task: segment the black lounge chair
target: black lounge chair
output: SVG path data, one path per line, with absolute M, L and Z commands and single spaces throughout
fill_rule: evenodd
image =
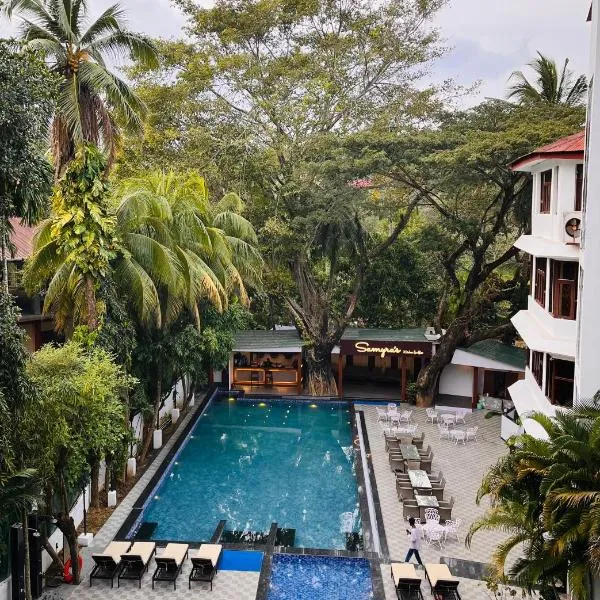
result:
M 446 564 L 425 564 L 425 570 L 426 576 L 430 584 L 432 596 L 438 600 L 462 600 L 458 591 L 459 580 L 451 574 L 450 570 Z
M 148 569 L 150 561 L 155 552 L 156 547 L 154 542 L 135 542 L 128 552 L 121 556 L 121 562 L 118 577 L 118 586 L 119 588 L 121 579 L 125 579 L 138 580 L 138 587 L 141 588 L 141 581 L 144 574 Z
M 417 575 L 413 564 L 405 563 L 392 563 L 391 568 L 391 573 L 394 583 L 398 600 L 423 600 L 423 596 L 421 590 L 421 580 Z
M 189 577 L 189 589 L 191 589 L 191 581 L 198 581 L 210 583 L 210 588 L 212 592 L 212 581 L 217 571 L 217 565 L 222 549 L 222 545 L 218 544 L 202 544 L 196 554 L 191 557 L 192 565 L 192 570 Z
M 188 554 L 189 545 L 184 544 L 169 543 L 161 556 L 156 556 L 155 560 L 157 567 L 152 578 L 152 586 L 153 590 L 155 581 L 165 581 L 172 582 L 176 591 L 176 581 L 182 569 L 183 563 Z
M 113 541 L 106 548 L 102 554 L 92 554 L 92 559 L 95 564 L 90 574 L 90 586 L 91 588 L 93 579 L 102 579 L 111 581 L 111 587 L 114 587 L 114 578 L 120 567 L 121 555 L 127 552 L 131 546 L 131 542 Z

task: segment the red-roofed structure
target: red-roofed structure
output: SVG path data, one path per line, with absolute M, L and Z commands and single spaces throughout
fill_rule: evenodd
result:
M 16 260 L 24 260 L 32 255 L 33 241 L 36 231 L 36 227 L 31 227 L 21 224 L 21 219 L 14 217 L 10 219 L 10 223 L 13 229 L 13 232 L 10 239 L 15 248 L 15 253 L 13 257 L 9 255 L 9 259 Z
M 513 171 L 529 171 L 533 166 L 542 161 L 548 159 L 563 160 L 577 160 L 581 161 L 584 159 L 585 143 L 585 129 L 575 134 L 562 138 L 551 143 L 538 148 L 529 154 L 519 158 L 510 165 Z

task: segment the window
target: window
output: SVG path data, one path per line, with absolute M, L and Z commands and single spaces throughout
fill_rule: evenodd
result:
M 547 372 L 546 395 L 552 404 L 564 407 L 572 407 L 573 403 L 574 379 L 574 362 L 556 359 L 548 355 Z
M 576 317 L 578 284 L 578 263 L 574 262 L 558 261 L 551 261 L 552 265 L 551 296 L 551 307 L 552 313 L 555 318 L 574 320 Z
M 577 164 L 576 167 L 576 188 L 575 197 L 574 210 L 578 211 L 582 210 L 583 183 L 583 164 Z
M 540 205 L 540 213 L 546 214 L 550 213 L 551 198 L 552 182 L 552 170 L 551 169 L 541 173 Z
M 536 258 L 535 264 L 536 268 L 535 276 L 534 297 L 537 302 L 543 307 L 545 308 L 546 302 L 546 282 L 547 260 L 546 258 Z
M 544 355 L 542 352 L 532 351 L 531 356 L 531 370 L 534 378 L 540 387 L 542 386 L 543 370 L 543 361 Z

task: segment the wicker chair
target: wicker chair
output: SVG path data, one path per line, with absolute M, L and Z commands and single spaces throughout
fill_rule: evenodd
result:
M 420 518 L 420 510 L 415 501 L 407 500 L 403 502 L 403 516 L 407 521 L 410 517 L 415 518 Z
M 420 436 L 416 437 L 413 438 L 413 442 L 412 442 L 419 450 L 423 448 L 425 434 L 423 431 Z

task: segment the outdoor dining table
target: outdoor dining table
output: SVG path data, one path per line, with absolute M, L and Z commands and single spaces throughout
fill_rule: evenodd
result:
M 404 460 L 409 460 L 420 461 L 420 456 L 418 450 L 415 445 L 399 445 L 401 455 Z
M 432 485 L 427 474 L 424 470 L 408 470 L 408 474 L 410 482 L 413 488 L 418 489 L 431 489 Z
M 415 498 L 418 508 L 419 506 L 421 521 L 422 523 L 426 521 L 425 516 L 425 510 L 428 508 L 439 508 L 439 504 L 437 498 L 432 495 L 423 495 L 415 494 Z

